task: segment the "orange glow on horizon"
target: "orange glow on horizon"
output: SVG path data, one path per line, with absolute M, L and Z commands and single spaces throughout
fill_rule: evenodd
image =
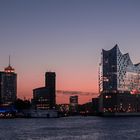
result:
M 96 75 L 93 77 L 89 77 L 88 73 L 84 74 L 86 75 L 79 74 L 78 76 L 76 75 L 62 75 L 62 73 L 57 73 L 56 71 L 56 90 L 61 89 L 65 91 L 75 91 L 90 92 L 97 93 L 97 94 L 93 95 L 78 95 L 79 103 L 80 104 L 82 104 L 91 101 L 93 97 L 94 97 L 98 96 L 98 82 Z M 34 74 L 38 72 L 33 73 L 29 72 L 30 74 L 18 73 L 17 82 L 18 85 L 16 86 L 18 87 L 17 94 L 18 98 L 20 98 L 24 99 L 24 98 L 28 99 L 32 99 L 33 93 L 33 89 L 40 87 L 44 87 L 45 86 L 45 82 L 44 71 L 42 75 L 42 73 Z M 57 104 L 65 103 L 69 103 L 69 96 L 71 96 L 70 94 L 68 95 L 61 94 L 61 95 L 56 93 L 56 100 Z M 76 79 L 72 78 L 75 77 L 76 77 Z M 60 76 L 61 74 L 61 78 Z M 83 79 L 85 80 L 82 80 Z

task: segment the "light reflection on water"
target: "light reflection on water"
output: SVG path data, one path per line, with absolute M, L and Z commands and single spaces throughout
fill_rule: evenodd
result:
M 140 139 L 140 118 L 138 117 L 119 117 L 114 118 L 108 117 L 110 118 L 96 117 L 81 117 L 77 116 L 79 117 L 68 117 L 64 118 L 48 119 L 0 119 L 0 140 L 113 140 Z

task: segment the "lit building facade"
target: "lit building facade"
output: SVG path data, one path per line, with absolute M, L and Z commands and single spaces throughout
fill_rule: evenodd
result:
M 99 96 L 100 102 L 100 106 L 99 111 L 105 113 L 124 113 L 128 112 L 126 113 L 136 112 L 140 112 L 140 94 L 136 94 L 124 93 L 114 93 L 116 94 L 109 92 L 107 93 L 102 94 Z
M 0 73 L 0 104 L 3 105 L 9 105 L 15 101 L 17 97 L 17 74 L 15 72 L 14 68 L 11 67 L 9 62 L 9 66 L 5 68 L 5 70 L 1 72 Z
M 104 113 L 102 114 L 109 113 L 133 113 L 140 112 L 140 67 L 140 63 L 136 64 L 133 64 L 130 58 L 128 53 L 124 54 L 123 55 L 119 49 L 118 45 L 115 45 L 111 50 L 105 51 L 107 50 L 102 50 L 100 67 L 99 78 L 99 89 L 100 93 L 99 98 L 99 112 Z
M 102 54 L 100 66 L 99 77 L 99 89 L 100 93 L 109 92 L 117 92 L 124 93 L 122 92 L 138 93 L 140 90 L 140 63 L 136 64 L 133 64 L 130 58 L 128 53 L 124 54 L 123 55 L 119 49 L 118 45 L 115 45 L 111 50 L 105 51 L 107 50 L 102 50 Z
M 55 108 L 56 102 L 55 87 L 56 83 L 55 82 L 56 75 L 55 72 L 46 72 L 45 77 L 45 87 L 43 87 L 37 88 L 33 90 L 33 100 L 32 100 L 34 105 L 36 109 L 51 109 Z
M 78 111 L 78 96 L 70 96 L 69 100 L 70 102 L 70 112 L 73 113 L 77 113 Z
M 70 105 L 74 105 L 72 106 L 77 105 L 78 105 L 78 96 L 70 96 Z

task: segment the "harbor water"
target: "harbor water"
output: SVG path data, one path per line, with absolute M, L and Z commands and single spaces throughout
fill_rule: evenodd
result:
M 26 119 L 22 118 L 10 119 L 0 119 L 0 140 L 122 140 L 126 139 L 124 140 L 140 139 L 140 117 L 97 117 L 93 116 L 87 117 L 78 116 L 74 117 L 70 117 L 56 118 L 45 119 L 41 118 L 39 119 L 32 118 L 34 119 Z

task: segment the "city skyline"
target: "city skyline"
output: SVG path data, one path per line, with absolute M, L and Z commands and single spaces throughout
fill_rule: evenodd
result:
M 56 90 L 89 92 L 98 93 L 98 68 L 100 61 L 100 53 L 102 48 L 106 49 L 110 49 L 117 43 L 120 47 L 122 52 L 129 52 L 133 62 L 136 63 L 140 61 L 139 54 L 140 49 L 138 48 L 140 43 L 139 39 L 140 35 L 140 31 L 139 27 L 140 21 L 139 17 L 140 7 L 140 2 L 127 0 L 121 1 L 108 0 L 107 2 L 101 1 L 81 0 L 73 1 L 75 0 L 67 1 L 62 0 L 58 1 L 35 1 L 12 1 L 8 0 L 0 2 L 0 15 L 1 19 L 0 26 L 1 33 L 0 34 L 0 70 L 4 69 L 8 62 L 8 56 L 10 53 L 12 62 L 11 63 L 18 75 L 18 97 L 22 98 L 26 97 L 31 98 L 33 89 L 44 84 L 44 77 L 43 73 L 47 71 L 55 71 L 57 75 Z M 82 103 L 89 101 L 94 95 L 88 95 L 90 96 L 79 97 Z M 60 94 L 57 100 L 60 102 L 68 102 L 68 99 L 62 98 Z

